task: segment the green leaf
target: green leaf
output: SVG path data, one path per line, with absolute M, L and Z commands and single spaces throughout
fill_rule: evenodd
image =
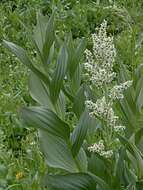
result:
M 55 49 L 55 44 L 54 42 L 50 49 L 48 58 L 47 63 L 48 65 L 52 63 L 54 57 Z
M 97 176 L 91 173 L 88 174 L 93 178 L 93 179 L 101 188 L 103 190 L 112 190 L 112 189 L 104 180 Z M 94 189 L 93 188 L 93 190 L 94 190 Z
M 49 89 L 48 88 L 34 73 L 31 73 L 29 83 L 29 88 L 31 97 L 37 102 L 41 105 L 46 107 L 53 111 L 53 112 L 57 113 L 58 116 L 62 119 L 64 119 L 65 115 L 65 98 L 63 93 L 61 92 L 58 99 L 56 104 L 54 106 L 52 103 L 50 97 Z
M 37 17 L 37 23 L 35 28 L 34 29 L 34 39 L 38 48 L 42 55 L 42 53 L 43 47 L 45 42 L 46 30 L 48 23 L 48 18 L 47 16 L 43 16 L 40 12 L 38 12 Z
M 76 95 L 80 87 L 81 83 L 81 75 L 82 77 L 81 70 L 81 66 L 79 65 L 76 70 L 72 76 L 72 79 L 68 74 L 68 83 L 67 81 L 70 91 L 71 91 L 71 95 L 74 96 Z
M 78 124 L 75 128 L 74 130 L 71 138 L 72 142 L 72 150 L 73 156 L 76 156 L 78 153 L 86 136 L 88 128 L 90 124 L 90 118 L 87 112 L 85 111 L 81 116 Z
M 80 117 L 85 108 L 85 100 L 86 98 L 84 92 L 84 86 L 82 85 L 79 89 L 76 96 L 75 96 L 73 104 L 73 110 L 75 114 L 76 114 L 78 118 Z
M 54 104 L 57 101 L 61 88 L 63 84 L 63 80 L 65 76 L 67 67 L 68 56 L 67 51 L 65 46 L 63 46 L 60 50 L 58 57 L 58 58 L 55 70 L 53 74 L 53 75 L 50 87 L 51 98 Z
M 135 137 L 135 144 L 138 145 L 138 144 L 140 141 L 140 139 L 141 141 L 143 137 L 142 133 L 143 135 L 143 128 L 139 129 L 135 134 L 133 134 Z
M 78 66 L 81 58 L 84 52 L 86 46 L 86 42 L 84 38 L 80 40 L 79 44 L 75 50 L 76 51 L 72 51 L 71 54 L 69 62 L 69 70 L 70 75 L 71 79 Z M 71 49 L 69 46 L 69 51 L 68 51 L 70 54 Z
M 136 105 L 140 113 L 143 106 L 143 77 L 140 77 L 140 78 L 137 83 L 136 90 Z
M 73 75 L 71 83 L 72 91 L 75 93 L 73 94 L 77 93 L 78 90 L 81 84 L 81 79 L 82 75 L 81 71 L 81 67 L 82 66 L 78 65 Z
M 83 148 L 82 147 L 77 155 L 77 157 L 75 158 L 78 165 L 78 167 L 79 167 L 81 172 L 87 172 L 88 166 L 87 157 L 85 152 Z
M 126 147 L 131 154 L 136 160 L 136 163 L 135 163 L 137 166 L 137 174 L 140 180 L 143 176 L 143 161 L 141 153 L 136 146 L 127 140 L 126 138 L 119 135 L 118 136 L 119 138 L 121 143 Z M 135 164 L 133 163 L 132 163 L 133 165 Z
M 124 162 L 126 154 L 125 148 L 121 148 L 119 151 L 119 156 L 116 161 L 116 165 L 115 166 L 114 171 L 116 178 L 117 179 L 119 184 L 121 184 L 125 183 L 124 178 L 125 162 Z
M 54 105 L 56 112 L 61 119 L 65 119 L 66 107 L 66 101 L 64 93 L 61 91 L 59 95 L 59 97 L 57 101 Z
M 57 116 L 56 114 L 47 108 L 43 107 L 31 107 L 29 108 L 23 108 L 21 111 L 21 115 L 27 125 L 29 125 L 39 129 L 42 129 L 47 131 L 51 134 L 56 135 L 54 136 L 60 137 L 66 140 L 68 140 L 70 135 L 70 129 L 68 125 L 58 117 Z
M 137 190 L 135 188 L 135 184 L 134 186 L 131 182 L 125 190 L 135 190 L 133 189 Z
M 42 151 L 44 154 L 47 162 L 49 166 L 55 168 L 59 168 L 65 170 L 69 172 L 78 172 L 79 170 L 78 166 L 77 166 L 75 161 L 70 150 L 70 148 L 67 142 L 63 139 L 57 136 L 51 134 L 44 130 L 39 130 L 39 135 L 40 143 Z
M 143 179 L 142 181 L 136 182 L 136 190 L 142 190 L 143 188 Z
M 42 81 L 43 80 L 39 80 L 41 79 L 39 78 L 33 73 L 30 74 L 29 83 L 29 88 L 30 94 L 33 99 L 40 104 L 40 105 L 45 106 L 52 110 L 53 112 L 54 110 L 54 108 L 51 102 L 50 97 L 49 91 Z
M 55 38 L 54 23 L 54 12 L 53 12 L 48 22 L 46 30 L 45 39 L 43 47 L 43 58 L 46 65 L 47 63 L 49 55 L 49 52 L 51 47 L 53 43 Z
M 98 176 L 99 177 L 101 177 L 105 179 L 109 177 L 107 177 L 106 167 L 105 163 L 107 162 L 104 163 L 104 160 L 100 159 L 96 154 L 91 154 L 90 158 L 89 156 L 88 159 L 88 171 L 89 171 Z
M 135 82 L 137 83 L 138 81 L 142 76 L 143 68 L 143 64 L 139 64 L 135 70 L 135 76 L 134 74 L 135 78 Z
M 134 111 L 136 111 L 132 109 L 131 104 L 129 104 L 128 99 L 129 98 L 124 97 L 124 99 L 120 100 L 120 105 L 122 109 L 122 113 L 123 111 L 124 115 L 126 118 L 127 125 L 131 128 L 130 129 L 131 133 L 134 129 L 138 127 L 137 125 L 137 121 L 136 118 L 137 118 Z
M 96 184 L 90 175 L 82 173 L 74 173 L 74 174 L 60 175 L 47 175 L 45 178 L 45 184 L 48 186 L 49 190 L 95 190 L 96 188 Z
M 49 84 L 49 78 L 46 76 L 39 70 L 35 67 L 34 67 L 27 54 L 25 50 L 19 46 L 11 42 L 6 41 L 4 40 L 3 42 L 5 46 L 6 47 L 11 50 L 11 52 L 15 54 L 22 63 L 26 65 L 29 69 L 32 69 L 30 70 L 34 72 L 32 73 L 34 73 L 44 82 L 46 83 L 44 84 Z
M 127 127 L 126 133 L 129 137 L 139 126 L 140 128 L 138 120 L 139 113 L 136 104 L 135 97 L 135 93 L 134 86 L 132 86 L 124 92 L 124 97 L 121 101 L 120 99 L 120 107 L 118 104 L 117 112 L 121 111 L 120 112 L 122 119 L 123 117 L 124 122 Z M 120 73 L 120 80 L 118 81 L 122 82 L 126 81 L 131 79 L 131 78 L 130 74 L 125 65 L 121 65 Z
M 124 170 L 124 176 L 123 174 L 124 178 L 124 182 L 123 180 L 124 184 L 130 184 L 131 186 L 131 183 L 133 187 L 134 185 L 137 180 L 137 178 L 135 174 L 135 170 L 133 173 L 133 170 L 130 169 L 126 163 Z

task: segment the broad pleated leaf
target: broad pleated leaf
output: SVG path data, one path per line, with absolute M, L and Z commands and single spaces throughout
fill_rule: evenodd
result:
M 73 108 L 74 113 L 76 114 L 78 118 L 80 117 L 85 108 L 85 98 L 86 100 L 84 93 L 84 86 L 81 86 L 77 93 L 77 94 L 74 99 Z
M 54 105 L 56 112 L 61 119 L 65 119 L 66 107 L 66 101 L 64 93 L 61 91 L 59 95 L 59 97 L 57 101 Z
M 143 161 L 142 156 L 140 152 L 137 147 L 126 139 L 126 138 L 119 135 L 118 136 L 121 142 L 124 146 L 126 146 L 127 149 L 130 153 L 136 160 L 137 161 L 131 164 L 135 165 L 133 164 L 135 163 L 137 166 L 137 173 L 139 178 L 142 178 L 143 176 Z
M 38 12 L 37 17 L 37 23 L 35 28 L 34 29 L 34 39 L 38 48 L 41 53 L 42 53 L 43 47 L 45 42 L 46 30 L 48 23 L 48 18 L 47 16 L 43 16 L 40 12 Z
M 143 153 L 143 145 L 142 147 L 143 143 L 143 134 L 142 136 L 143 132 L 143 128 L 139 129 L 135 134 L 134 132 L 133 136 L 135 144 L 142 153 Z
M 58 58 L 56 66 L 52 79 L 50 88 L 51 98 L 54 103 L 57 101 L 61 88 L 63 84 L 63 82 L 66 72 L 67 66 L 68 56 L 67 52 L 66 47 L 62 47 L 60 50 L 58 57 Z
M 117 159 L 115 168 L 116 178 L 118 180 L 119 184 L 123 184 L 125 182 L 124 177 L 124 171 L 125 169 L 124 168 L 125 162 L 124 162 L 126 154 L 124 147 L 123 149 L 122 147 L 119 151 L 119 158 Z
M 136 90 L 136 105 L 140 113 L 141 111 L 142 106 L 143 108 L 143 77 L 140 77 L 140 78 L 137 83 Z
M 81 69 L 81 65 L 78 65 L 74 73 L 72 78 L 71 79 L 71 84 L 72 90 L 74 94 L 75 95 L 80 87 L 81 83 L 82 76 Z
M 106 168 L 106 162 L 99 157 L 95 154 L 91 154 L 91 155 L 88 159 L 88 171 L 92 172 L 93 174 L 98 175 L 98 176 L 103 178 L 104 179 L 108 179 Z M 108 162 L 107 163 L 108 165 Z
M 136 182 L 136 190 L 142 190 L 143 188 L 143 180 L 142 180 L 138 182 Z
M 86 136 L 87 132 L 90 122 L 90 118 L 87 112 L 85 111 L 81 116 L 79 122 L 75 128 L 72 135 L 72 151 L 74 156 L 76 156 L 79 151 L 82 144 Z
M 86 45 L 85 39 L 81 39 L 81 42 L 80 40 L 79 44 L 76 49 L 71 52 L 71 54 L 69 62 L 69 70 L 70 75 L 71 79 L 78 66 L 81 58 L 84 52 Z M 69 54 L 71 50 L 69 48 Z
M 81 65 L 78 65 L 75 71 L 72 76 L 71 78 L 68 72 L 68 83 L 71 93 L 72 96 L 76 96 L 77 93 L 81 85 L 81 81 L 82 77 L 80 76 L 82 76 L 81 69 Z
M 86 154 L 83 148 L 82 147 L 79 151 L 79 152 L 76 157 L 77 162 L 81 172 L 87 172 L 88 167 L 88 163 Z
M 53 112 L 47 108 L 43 107 L 30 107 L 28 108 L 23 108 L 21 111 L 21 115 L 24 120 L 26 124 L 32 126 L 36 128 L 45 130 L 54 135 L 58 137 L 65 138 L 63 139 L 67 140 L 69 139 L 70 131 L 69 126 L 63 121 Z
M 93 179 L 101 188 L 101 190 L 115 190 L 111 188 L 104 180 L 97 176 L 91 173 L 89 173 L 90 175 Z M 93 188 L 93 190 L 94 190 L 94 189 Z
M 49 67 L 47 67 L 50 61 L 51 62 L 54 50 L 55 30 L 54 32 L 54 12 L 52 15 L 48 20 L 48 18 L 47 16 L 43 16 L 40 12 L 37 15 L 37 23 L 34 30 L 34 41 L 36 49 L 40 57 L 43 64 L 44 70 L 45 68 L 47 72 L 48 71 L 47 68 Z
M 57 101 L 55 105 L 52 104 L 50 97 L 50 95 L 48 87 L 33 73 L 31 73 L 29 81 L 29 89 L 31 97 L 37 102 L 41 105 L 46 107 L 53 111 L 53 112 L 57 113 L 60 118 L 64 119 L 65 115 L 65 98 L 63 93 L 61 92 Z
M 30 70 L 34 72 L 32 73 L 34 73 L 42 80 L 47 84 L 49 84 L 49 78 L 46 76 L 39 70 L 35 67 L 34 67 L 27 54 L 25 50 L 19 46 L 11 42 L 5 41 L 5 40 L 3 41 L 5 46 L 9 49 L 11 50 L 11 52 L 15 54 L 22 63 L 26 65 L 29 69 L 32 69 Z
M 131 105 L 128 101 L 128 98 L 124 97 L 124 99 L 120 100 L 120 102 L 121 110 L 124 115 L 125 120 L 127 127 L 128 125 L 128 130 L 130 130 L 131 134 L 135 129 L 136 128 L 137 130 L 138 125 L 137 118 L 137 114 L 136 116 L 134 111 L 136 111 L 132 109 Z
M 37 102 L 41 105 L 45 106 L 51 109 L 52 110 L 54 109 L 50 99 L 50 95 L 48 90 L 46 86 L 45 87 L 44 83 L 33 73 L 30 74 L 29 83 L 29 89 L 31 97 Z
M 45 184 L 48 186 L 49 190 L 96 190 L 96 184 L 90 175 L 82 173 L 77 173 L 72 174 L 63 175 L 57 175 L 51 176 L 53 175 L 47 175 L 45 178 Z
M 135 129 L 136 130 L 139 126 L 138 120 L 137 118 L 139 114 L 138 110 L 137 109 L 135 98 L 135 94 L 133 86 L 132 86 L 124 92 L 124 97 L 121 101 L 120 99 L 120 105 L 117 110 L 118 111 L 120 110 L 122 115 L 123 115 L 124 122 L 127 127 L 128 125 L 127 132 L 129 137 Z M 130 75 L 125 65 L 122 65 L 121 68 L 119 75 L 120 73 L 120 82 L 124 82 L 125 81 L 130 80 Z
M 135 70 L 135 76 L 134 74 L 135 79 L 134 82 L 137 83 L 142 76 L 143 66 L 143 64 L 139 64 Z
M 69 172 L 78 172 L 79 170 L 78 166 L 77 166 L 75 161 L 70 150 L 70 148 L 68 144 L 65 140 L 61 138 L 51 134 L 48 132 L 44 130 L 39 130 L 39 135 L 41 148 L 43 153 L 44 153 L 47 164 L 51 167 L 55 168 L 59 168 L 65 170 Z
M 47 65 L 51 64 L 53 60 L 55 51 L 55 43 L 53 43 L 53 44 L 50 48 L 49 54 L 47 62 Z
M 46 65 L 48 61 L 49 53 L 50 49 L 53 43 L 55 38 L 54 23 L 54 12 L 53 12 L 49 20 L 46 28 L 45 41 L 43 47 L 43 58 Z

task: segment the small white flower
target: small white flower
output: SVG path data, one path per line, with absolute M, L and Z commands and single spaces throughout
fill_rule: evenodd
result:
M 114 126 L 114 131 L 116 132 L 120 132 L 124 131 L 126 127 L 121 125 L 117 126 Z
M 116 85 L 110 90 L 109 97 L 113 100 L 117 99 L 121 99 L 124 98 L 123 93 L 123 91 L 130 87 L 131 86 L 133 81 L 126 81 L 126 82 L 119 84 L 121 85 Z
M 111 158 L 113 154 L 113 150 L 110 150 L 106 151 L 101 152 L 101 154 L 100 155 L 106 158 Z
M 118 118 L 115 114 L 112 108 L 110 103 L 107 102 L 105 96 L 101 97 L 103 98 L 97 100 L 96 103 L 94 103 L 91 101 L 86 101 L 85 104 L 88 110 L 89 110 L 89 114 L 91 117 L 95 117 L 98 116 L 100 118 L 104 119 L 107 123 L 108 125 L 112 127 L 113 126 L 115 125 Z
M 103 141 L 104 140 L 100 140 L 98 143 L 94 143 L 92 146 L 88 147 L 88 150 L 91 152 L 95 152 L 100 154 L 103 150 L 104 152 L 105 147 Z
M 106 158 L 111 158 L 113 154 L 113 151 L 111 150 L 107 150 L 106 152 L 103 140 L 101 140 L 97 143 L 94 143 L 92 146 L 88 147 L 88 150 L 91 152 L 97 153 L 101 156 L 105 157 Z
M 116 50 L 114 46 L 113 39 L 113 37 L 108 37 L 106 31 L 107 26 L 107 22 L 105 21 L 104 21 L 96 34 L 92 34 L 93 48 L 93 55 L 90 50 L 85 49 L 86 59 L 88 63 L 84 64 L 86 70 L 89 75 L 89 79 L 92 83 L 94 85 L 99 88 L 102 88 L 103 85 L 106 84 L 110 83 L 114 78 L 115 77 L 115 73 L 113 72 L 113 68 L 115 60 L 116 54 Z M 95 57 L 96 59 L 93 58 Z
M 93 65 L 94 63 L 94 59 L 92 54 L 90 50 L 86 49 L 85 51 L 86 57 L 87 60 L 90 65 Z
M 90 116 L 100 119 L 104 127 L 102 129 L 105 130 L 102 134 L 101 139 L 98 143 L 95 143 L 87 149 L 91 152 L 95 152 L 102 156 L 106 158 L 111 158 L 113 154 L 112 148 L 106 150 L 104 143 L 102 139 L 104 139 L 107 139 L 106 146 L 109 140 L 112 146 L 111 140 L 115 141 L 114 135 L 114 132 L 122 132 L 125 130 L 125 126 L 119 125 L 119 118 L 115 113 L 113 109 L 113 104 L 114 100 L 124 98 L 123 93 L 128 88 L 132 85 L 132 81 L 127 81 L 118 85 L 113 86 L 112 80 L 117 76 L 113 69 L 115 62 L 116 54 L 116 50 L 113 41 L 113 37 L 107 35 L 107 23 L 105 20 L 97 30 L 95 34 L 92 34 L 93 47 L 92 51 L 87 50 L 85 51 L 87 63 L 84 63 L 85 75 L 89 83 L 90 80 L 91 87 L 93 90 L 95 86 L 98 92 L 103 94 L 98 98 L 96 102 L 89 100 L 85 101 L 85 106 L 87 107 Z M 106 136 L 110 138 L 106 138 Z
M 89 75 L 92 74 L 93 70 L 93 66 L 87 62 L 85 63 L 84 64 L 84 68 Z

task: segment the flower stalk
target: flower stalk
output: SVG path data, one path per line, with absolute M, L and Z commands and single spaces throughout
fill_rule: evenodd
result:
M 114 150 L 113 145 L 116 140 L 115 133 L 124 133 L 125 127 L 120 124 L 120 120 L 118 116 L 114 113 L 113 105 L 115 100 L 123 99 L 124 97 L 123 92 L 127 89 L 132 85 L 132 81 L 127 81 L 123 83 L 117 84 L 115 86 L 115 78 L 117 74 L 114 72 L 114 68 L 116 56 L 116 51 L 113 40 L 114 40 L 112 36 L 107 36 L 107 22 L 104 20 L 100 27 L 101 28 L 96 29 L 96 33 L 92 35 L 93 46 L 92 53 L 89 49 L 85 51 L 87 61 L 84 65 L 85 71 L 85 75 L 90 83 L 90 87 L 94 90 L 95 89 L 100 92 L 101 96 L 97 98 L 96 102 L 87 99 L 85 102 L 86 107 L 88 110 L 90 116 L 99 120 L 102 121 L 102 127 L 101 131 L 102 131 L 101 139 L 99 139 L 87 149 L 91 152 L 95 152 L 106 158 L 110 158 L 113 154 Z M 114 85 L 113 83 L 114 80 Z

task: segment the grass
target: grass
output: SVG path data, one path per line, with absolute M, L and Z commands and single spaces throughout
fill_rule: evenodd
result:
M 0 132 L 1 136 L 0 149 L 0 190 L 12 189 L 36 189 L 40 189 L 39 182 L 39 176 L 45 169 L 45 165 L 41 154 L 38 147 L 37 138 L 35 131 L 29 131 L 21 126 L 22 124 L 18 121 L 17 112 L 20 107 L 29 104 L 31 100 L 28 93 L 27 88 L 27 76 L 28 71 L 27 68 L 20 64 L 16 58 L 9 56 L 9 52 L 1 45 L 0 53 L 1 57 L 0 66 L 0 104 L 1 102 L 0 111 Z M 30 45 L 25 28 L 24 29 L 20 21 L 25 22 L 28 27 L 31 31 L 35 21 L 36 10 L 40 7 L 40 1 L 31 1 L 1 1 L 0 6 L 0 39 L 11 39 L 14 41 L 19 41 L 20 44 L 28 49 L 29 49 L 30 54 L 33 54 Z

